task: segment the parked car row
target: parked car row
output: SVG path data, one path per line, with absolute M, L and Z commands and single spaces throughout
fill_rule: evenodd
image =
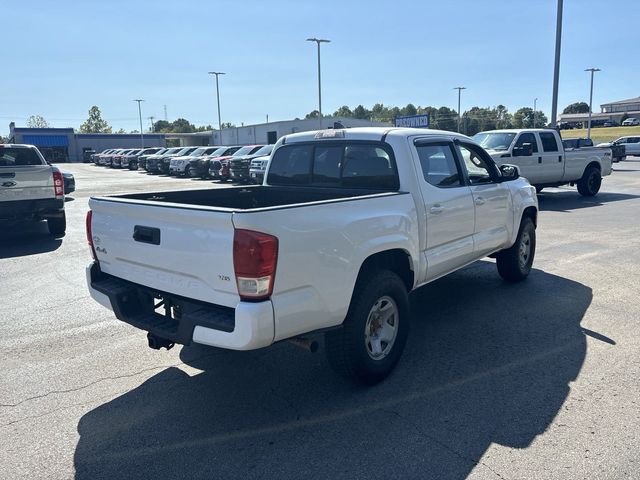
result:
M 265 170 L 274 145 L 251 145 L 247 146 L 199 146 L 162 148 L 158 147 L 143 149 L 109 149 L 91 156 L 92 161 L 95 165 L 134 170 L 142 169 L 152 174 L 159 174 L 217 180 L 224 182 L 231 180 L 247 183 L 262 183 Z

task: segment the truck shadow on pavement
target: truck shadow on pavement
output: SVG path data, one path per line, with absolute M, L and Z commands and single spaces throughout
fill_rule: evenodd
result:
M 539 207 L 540 211 L 550 211 L 567 212 L 578 209 L 595 207 L 610 203 L 615 202 L 640 198 L 638 195 L 618 193 L 600 192 L 595 197 L 582 197 L 574 190 L 546 190 L 538 195 Z
M 569 385 L 578 375 L 586 355 L 586 339 L 580 323 L 593 298 L 591 289 L 579 283 L 534 269 L 528 281 L 510 286 L 498 279 L 493 262 L 482 261 L 420 289 L 412 295 L 412 329 L 405 353 L 395 372 L 382 384 L 368 389 L 354 386 L 331 373 L 323 355 L 313 355 L 285 343 L 255 352 L 230 352 L 193 346 L 182 348 L 181 360 L 203 372 L 189 375 L 179 368 L 168 368 L 133 389 L 85 414 L 78 424 L 79 440 L 75 454 L 76 479 L 120 478 L 412 478 L 465 479 L 474 468 L 484 470 L 484 475 L 510 478 L 509 471 L 482 456 L 493 442 L 511 448 L 524 448 L 551 426 L 569 393 Z
M 59 248 L 62 243 L 62 238 L 57 238 L 50 235 L 47 226 L 47 222 L 26 222 L 12 223 L 0 226 L 0 259 L 5 258 L 12 258 L 44 253 L 53 251 Z

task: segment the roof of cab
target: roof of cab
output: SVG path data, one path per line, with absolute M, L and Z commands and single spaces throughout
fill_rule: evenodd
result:
M 339 140 L 345 139 L 379 141 L 384 137 L 391 136 L 407 137 L 419 135 L 427 135 L 466 138 L 469 138 L 465 136 L 455 132 L 440 130 L 416 128 L 386 127 L 354 127 L 356 128 L 334 129 L 319 130 L 296 133 L 285 136 L 284 144 L 288 143 L 310 141 L 326 141 L 334 139 Z M 330 132 L 345 132 L 338 137 L 315 138 L 320 131 L 330 136 Z

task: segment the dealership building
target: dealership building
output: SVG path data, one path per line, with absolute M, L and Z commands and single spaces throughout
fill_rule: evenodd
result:
M 93 134 L 75 133 L 74 128 L 28 128 L 18 127 L 12 122 L 10 126 L 9 143 L 36 145 L 46 159 L 53 162 L 83 162 L 84 152 L 94 151 L 98 152 L 111 148 L 140 148 L 142 140 L 140 134 Z M 156 147 L 165 145 L 165 134 L 143 134 L 144 147 Z
M 144 133 L 144 147 L 164 147 L 168 144 L 182 146 L 274 144 L 281 136 L 293 133 L 328 128 L 346 128 L 368 126 L 390 126 L 391 124 L 366 120 L 342 117 L 325 117 L 321 119 L 298 119 L 235 127 L 205 132 L 187 133 Z M 30 128 L 18 127 L 12 122 L 10 126 L 9 142 L 36 145 L 48 161 L 56 162 L 82 162 L 86 152 L 94 151 L 98 152 L 111 148 L 140 148 L 142 141 L 140 134 L 94 134 L 76 133 L 73 128 Z
M 613 122 L 619 124 L 622 122 L 623 117 L 630 118 L 640 118 L 640 97 L 634 97 L 634 98 L 607 103 L 600 105 L 601 111 L 592 113 L 592 122 L 597 122 L 601 123 L 608 122 Z M 558 118 L 558 122 L 565 122 L 573 124 L 584 123 L 588 122 L 589 117 L 589 113 L 581 113 L 577 114 L 560 114 Z

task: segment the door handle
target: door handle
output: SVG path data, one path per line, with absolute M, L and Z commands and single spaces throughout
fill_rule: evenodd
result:
M 478 205 L 484 205 L 485 203 L 485 199 L 482 197 L 478 197 L 474 199 L 475 204 Z
M 561 154 L 558 158 L 558 161 L 561 162 L 562 162 L 563 158 Z
M 538 157 L 538 163 L 541 164 L 542 162 L 542 157 Z
M 443 207 L 439 204 L 435 204 L 435 205 L 431 207 L 429 211 L 430 211 L 431 214 L 439 214 L 443 212 L 444 211 L 444 207 Z

